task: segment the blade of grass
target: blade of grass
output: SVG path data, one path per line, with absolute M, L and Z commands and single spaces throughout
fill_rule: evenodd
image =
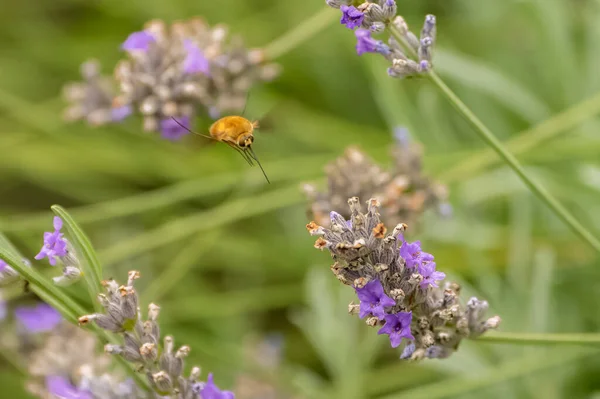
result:
M 221 193 L 235 186 L 242 178 L 241 173 L 225 173 L 177 183 L 156 190 L 130 196 L 71 209 L 70 214 L 81 224 L 103 222 L 117 218 L 135 215 L 170 206 L 188 200 Z M 266 163 L 265 167 L 269 172 L 270 178 L 273 183 L 301 179 L 305 179 L 320 173 L 322 165 L 331 160 L 332 155 L 326 154 L 308 157 L 306 156 Z M 3 231 L 18 231 L 40 229 L 44 227 L 48 221 L 49 211 L 36 214 L 25 214 L 13 216 L 8 219 L 0 220 L 0 226 Z M 252 186 L 264 186 L 264 180 L 254 179 Z
M 269 44 L 264 47 L 265 58 L 273 60 L 281 57 L 318 33 L 332 23 L 339 15 L 329 8 L 323 8 L 315 14 L 279 37 Z
M 197 232 L 225 225 L 246 218 L 255 216 L 296 204 L 304 201 L 297 184 L 288 186 L 258 195 L 230 201 L 220 206 L 170 221 L 155 229 L 144 233 L 128 240 L 124 240 L 100 252 L 100 256 L 106 264 L 112 264 L 185 238 Z M 240 207 L 248 210 L 242 215 L 235 214 Z
M 600 112 L 600 93 L 597 94 L 557 114 L 527 130 L 520 132 L 516 136 L 505 143 L 507 149 L 512 151 L 513 155 L 520 155 L 538 147 L 540 145 L 577 126 Z M 461 180 L 474 174 L 488 167 L 494 166 L 502 160 L 497 157 L 494 157 L 491 149 L 485 148 L 469 156 L 465 159 L 459 162 L 453 167 L 438 176 L 442 181 L 454 181 Z
M 524 357 L 512 361 L 508 361 L 477 375 L 470 375 L 443 380 L 427 385 L 382 397 L 380 399 L 436 399 L 450 397 L 459 397 L 469 392 L 478 390 L 513 379 L 578 360 L 588 356 L 597 355 L 598 351 L 582 350 L 570 350 L 568 351 L 557 351 L 542 355 Z

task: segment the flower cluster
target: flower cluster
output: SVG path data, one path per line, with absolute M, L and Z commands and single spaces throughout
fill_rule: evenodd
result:
M 208 375 L 207 382 L 199 382 L 200 368 L 194 366 L 187 378 L 183 376 L 184 366 L 184 360 L 190 352 L 190 347 L 182 346 L 175 351 L 173 336 L 165 336 L 162 349 L 160 344 L 161 338 L 158 320 L 160 309 L 156 304 L 150 304 L 148 308 L 148 316 L 146 320 L 142 320 L 138 306 L 138 296 L 133 284 L 141 275 L 136 271 L 129 271 L 127 285 L 120 285 L 114 280 L 103 281 L 107 294 L 99 294 L 99 300 L 105 310 L 105 314 L 95 314 L 79 317 L 79 323 L 83 325 L 93 321 L 101 328 L 123 336 L 124 345 L 107 344 L 104 350 L 108 353 L 120 356 L 124 359 L 136 365 L 139 370 L 145 373 L 151 386 L 157 394 L 179 399 L 234 399 L 233 393 L 226 391 L 222 391 L 214 384 L 212 374 Z
M 113 122 L 118 122 L 130 115 L 132 111 L 131 106 L 128 105 L 113 107 L 113 99 L 116 93 L 115 87 L 110 77 L 101 75 L 101 70 L 100 63 L 96 60 L 88 60 L 81 65 L 80 72 L 83 80 L 79 82 L 71 82 L 66 84 L 63 89 L 63 95 L 70 105 L 66 109 L 63 116 L 65 120 L 69 121 L 86 120 L 90 125 L 97 126 Z
M 28 391 L 39 397 L 57 397 L 85 399 L 145 399 L 149 397 L 146 393 L 138 388 L 132 380 L 126 379 L 110 370 L 110 358 L 106 355 L 98 355 L 96 349 L 98 344 L 96 336 L 67 322 L 63 322 L 54 328 L 46 338 L 42 346 L 34 351 L 28 358 L 28 370 L 31 377 L 27 384 Z
M 36 261 L 47 257 L 50 265 L 55 266 L 59 260 L 63 266 L 62 275 L 53 278 L 54 283 L 60 286 L 68 286 L 80 280 L 82 275 L 80 264 L 75 251 L 70 243 L 61 232 L 63 222 L 60 217 L 55 216 L 53 220 L 54 231 L 44 233 L 43 244 L 42 248 L 39 253 L 35 256 Z
M 330 213 L 330 227 L 326 228 L 312 222 L 307 225 L 310 234 L 320 236 L 315 243 L 316 248 L 329 250 L 334 260 L 331 270 L 342 283 L 353 286 L 360 300 L 359 304 L 350 303 L 349 312 L 365 319 L 369 326 L 381 326 L 378 334 L 388 334 L 392 347 L 399 347 L 404 337 L 407 341 L 401 358 L 415 359 L 448 357 L 455 351 L 463 338 L 474 338 L 499 325 L 500 318 L 496 316 L 488 319 L 484 318 L 488 303 L 472 297 L 464 307 L 459 301 L 460 287 L 453 283 L 447 283 L 441 288 L 437 283 L 445 278 L 445 274 L 437 271 L 433 256 L 423 251 L 419 242 L 410 243 L 404 240 L 405 224 L 398 224 L 390 235 L 379 217 L 379 200 L 369 199 L 367 214 L 362 213 L 358 198 L 349 198 L 350 216 L 349 221 L 335 211 Z
M 160 131 L 163 137 L 170 140 L 176 140 L 187 134 L 194 117 L 204 110 L 214 120 L 227 111 L 239 111 L 244 108 L 248 93 L 254 84 L 274 79 L 279 74 L 279 67 L 266 61 L 264 51 L 260 49 L 247 49 L 238 38 L 227 40 L 227 28 L 221 24 L 210 28 L 200 17 L 167 26 L 163 21 L 155 20 L 148 22 L 142 31 L 132 33 L 121 46 L 127 57 L 118 63 L 115 69 L 115 82 L 119 89 L 115 94 L 98 74 L 98 68 L 92 68 L 89 63 L 83 64 L 84 83 L 69 85 L 65 95 L 72 103 L 66 114 L 69 120 L 84 118 L 95 124 L 99 124 L 122 120 L 134 110 L 139 111 L 143 117 L 143 123 L 145 131 Z M 179 124 L 171 118 L 176 117 Z
M 419 38 L 411 31 L 403 18 L 397 14 L 397 6 L 395 0 L 373 0 L 364 2 L 349 0 L 325 0 L 330 7 L 340 9 L 342 13 L 341 24 L 355 31 L 357 41 L 356 50 L 359 55 L 368 52 L 382 54 L 391 64 L 387 71 L 390 76 L 399 78 L 416 75 L 428 72 L 432 66 L 432 49 L 435 41 L 436 27 L 436 18 L 432 15 L 427 15 Z M 372 34 L 382 33 L 386 28 L 393 32 L 386 45 L 382 40 L 373 39 Z
M 398 128 L 395 135 L 397 140 L 392 148 L 393 166 L 388 172 L 384 170 L 357 148 L 351 147 L 346 150 L 344 155 L 326 167 L 327 183 L 327 191 L 321 192 L 312 184 L 304 184 L 304 190 L 311 202 L 310 209 L 311 218 L 321 225 L 329 226 L 329 211 L 334 210 L 349 219 L 350 215 L 347 205 L 347 199 L 356 196 L 360 198 L 377 198 L 383 205 L 381 219 L 387 225 L 395 225 L 402 222 L 415 226 L 423 213 L 429 209 L 435 209 L 444 215 L 450 211 L 447 201 L 448 192 L 445 186 L 432 181 L 424 174 L 422 166 L 422 151 L 421 146 L 409 140 L 406 129 Z

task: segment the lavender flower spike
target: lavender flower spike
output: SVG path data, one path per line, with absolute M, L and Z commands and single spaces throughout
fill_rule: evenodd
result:
M 204 386 L 204 388 L 200 391 L 200 395 L 201 399 L 235 399 L 233 392 L 227 391 L 221 391 L 214 383 L 213 378 L 213 374 L 209 373 L 208 377 L 207 382 Z
M 355 7 L 354 6 L 342 5 L 340 8 L 343 14 L 340 23 L 344 25 L 350 29 L 354 29 L 360 26 L 364 19 L 364 14 Z
M 33 333 L 43 332 L 53 330 L 56 326 L 62 322 L 62 317 L 59 312 L 46 303 L 40 303 L 33 307 L 19 307 L 15 309 L 15 317 L 19 322 L 28 332 Z
M 395 306 L 395 301 L 384 293 L 383 287 L 381 283 L 377 278 L 376 280 L 371 281 L 361 288 L 355 287 L 356 292 L 360 301 L 360 308 L 359 317 L 363 318 L 370 314 L 371 314 L 381 320 L 383 320 L 386 313 L 384 308 Z
M 412 312 L 400 312 L 395 314 L 389 314 L 385 316 L 385 324 L 378 332 L 379 335 L 384 334 L 388 334 L 390 339 L 391 345 L 394 349 L 399 346 L 403 337 L 412 340 L 416 339 L 411 333 L 410 325 L 412 320 Z
M 122 45 L 120 49 L 127 51 L 136 51 L 136 50 L 145 52 L 149 50 L 150 44 L 155 42 L 156 40 L 152 34 L 146 31 L 140 31 L 130 34 Z
M 36 260 L 40 260 L 46 257 L 48 258 L 50 265 L 55 266 L 57 257 L 63 257 L 67 255 L 67 243 L 60 231 L 62 227 L 62 220 L 56 215 L 53 220 L 53 224 L 55 231 L 52 233 L 48 232 L 44 233 L 44 244 L 40 252 L 35 257 Z

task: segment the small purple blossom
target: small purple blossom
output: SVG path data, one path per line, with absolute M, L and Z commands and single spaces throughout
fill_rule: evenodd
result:
M 362 24 L 364 18 L 364 14 L 355 7 L 354 6 L 342 5 L 340 8 L 343 14 L 340 23 L 344 25 L 350 29 L 354 29 L 358 27 Z
M 424 277 L 420 285 L 422 289 L 426 289 L 430 286 L 438 288 L 437 282 L 442 280 L 447 276 L 442 272 L 436 271 L 436 262 L 425 262 L 419 266 L 419 273 Z
M 413 243 L 409 243 L 406 241 L 404 241 L 400 249 L 400 255 L 406 262 L 406 267 L 411 268 L 419 267 L 423 262 L 428 262 L 433 261 L 434 257 L 430 254 L 422 251 L 420 241 L 416 241 Z
M 227 391 L 221 391 L 214 383 L 213 378 L 213 374 L 209 373 L 206 383 L 203 388 L 200 392 L 201 399 L 234 399 L 235 397 L 233 392 Z
M 410 143 L 410 134 L 407 128 L 403 126 L 398 126 L 393 129 L 393 135 L 398 145 L 402 146 L 403 147 L 407 147 Z
M 28 332 L 35 333 L 49 331 L 53 329 L 62 322 L 62 317 L 58 311 L 45 303 L 39 303 L 38 305 L 31 307 L 17 307 L 15 310 L 15 317 Z
M 186 57 L 183 64 L 183 68 L 184 72 L 189 74 L 202 73 L 207 76 L 210 76 L 210 64 L 208 60 L 204 55 L 202 51 L 192 40 L 186 39 L 183 44 L 187 53 Z
M 8 265 L 5 261 L 0 259 L 0 273 L 5 271 L 9 266 Z
M 411 333 L 410 325 L 412 320 L 412 312 L 400 312 L 398 313 L 385 315 L 385 324 L 378 332 L 379 335 L 384 334 L 388 334 L 389 336 L 392 348 L 395 348 L 399 346 L 403 337 L 414 341 L 414 337 Z
M 410 342 L 403 350 L 402 355 L 401 353 L 400 359 L 409 359 L 412 355 L 416 349 L 414 342 Z
M 166 139 L 172 141 L 176 141 L 181 139 L 181 138 L 189 133 L 191 122 L 190 121 L 190 117 L 186 116 L 180 116 L 182 117 L 177 117 L 177 121 L 173 120 L 173 118 L 166 118 L 160 121 L 161 136 Z
M 58 376 L 47 376 L 46 379 L 46 388 L 48 392 L 55 397 L 62 399 L 94 399 L 91 393 L 87 391 L 81 390 L 74 386 L 66 377 Z
M 367 29 L 358 29 L 354 32 L 357 39 L 356 49 L 358 56 L 368 52 L 375 53 L 380 53 L 384 55 L 389 54 L 390 50 L 388 46 L 383 43 L 382 41 L 373 39 L 371 36 L 371 31 Z
M 360 301 L 360 306 L 359 317 L 363 318 L 370 314 L 371 314 L 381 320 L 386 316 L 384 307 L 391 307 L 396 305 L 395 301 L 384 293 L 383 287 L 381 283 L 378 279 L 375 279 L 366 284 L 363 288 L 355 288 L 358 297 Z
M 50 265 L 55 266 L 57 257 L 63 257 L 67 255 L 67 243 L 60 231 L 62 227 L 62 219 L 56 215 L 53 220 L 53 224 L 55 231 L 51 233 L 46 231 L 44 234 L 44 243 L 42 249 L 35 257 L 36 260 L 40 260 L 46 257 L 48 258 Z
M 385 5 L 389 7 L 391 7 L 395 5 L 395 0 L 386 0 Z
M 132 111 L 132 107 L 129 105 L 125 105 L 123 106 L 117 107 L 113 107 L 111 110 L 111 120 L 114 122 L 120 122 L 122 121 L 130 115 L 131 115 Z
M 156 41 L 155 37 L 150 33 L 146 31 L 140 31 L 131 33 L 122 45 L 120 49 L 127 51 L 133 51 L 137 50 L 142 51 L 148 51 L 150 44 Z

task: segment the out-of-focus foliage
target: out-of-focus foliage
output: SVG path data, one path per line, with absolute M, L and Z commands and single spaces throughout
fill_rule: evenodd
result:
M 597 304 L 600 299 L 600 265 L 595 254 L 534 198 L 506 167 L 502 166 L 426 80 L 391 80 L 377 57 L 355 55 L 353 34 L 333 18 L 330 26 L 280 59 L 284 74 L 275 82 L 252 90 L 247 116 L 265 117 L 255 147 L 274 184 L 267 186 L 259 170 L 249 168 L 232 149 L 189 136 L 182 143 L 170 143 L 141 132 L 139 120 L 96 129 L 81 124 L 65 125 L 59 116 L 64 105 L 59 93 L 64 82 L 78 78 L 79 63 L 92 56 L 101 60 L 107 73 L 121 56 L 118 47 L 127 35 L 155 17 L 171 21 L 201 14 L 210 23 L 225 22 L 251 46 L 263 46 L 325 7 L 322 1 L 234 0 L 204 1 L 124 0 L 24 0 L 3 4 L 0 25 L 0 228 L 31 258 L 39 249 L 41 233 L 51 225 L 50 204 L 61 203 L 82 224 L 97 248 L 108 278 L 136 268 L 142 272 L 139 288 L 143 300 L 161 303 L 162 331 L 191 346 L 190 362 L 215 373 L 220 386 L 232 387 L 241 374 L 250 375 L 307 398 L 427 397 L 582 398 L 600 392 L 600 366 L 595 349 L 574 347 L 525 347 L 466 341 L 452 359 L 414 364 L 401 362 L 385 340 L 344 314 L 351 295 L 328 274 L 329 256 L 314 250 L 306 229 L 306 205 L 299 183 L 322 179 L 322 167 L 350 145 L 357 145 L 383 164 L 388 164 L 392 127 L 402 124 L 425 146 L 425 169 L 450 188 L 454 216 L 446 221 L 429 214 L 418 237 L 436 258 L 439 268 L 491 303 L 494 313 L 502 315 L 504 332 L 591 332 L 600 329 Z M 399 0 L 399 8 L 409 23 L 420 24 L 425 13 L 436 14 L 439 27 L 435 67 L 464 100 L 518 156 L 529 170 L 593 232 L 600 236 L 600 101 L 599 2 L 592 0 L 423 1 Z M 265 373 L 244 350 L 244 341 L 275 332 L 284 336 L 283 363 L 275 373 Z M 0 380 L 8 398 L 26 397 L 10 358 L 1 363 Z M 84 303 L 88 298 L 77 288 L 67 289 Z M 206 130 L 209 120 L 200 121 L 198 130 Z

